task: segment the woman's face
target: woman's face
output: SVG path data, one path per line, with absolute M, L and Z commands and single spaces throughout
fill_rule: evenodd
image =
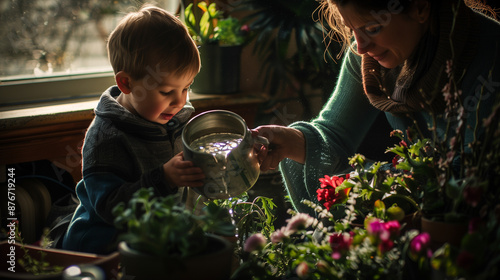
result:
M 357 51 L 361 54 L 366 54 L 377 60 L 380 65 L 387 68 L 393 68 L 401 64 L 410 57 L 428 27 L 429 11 L 427 6 L 422 9 L 422 3 L 428 3 L 425 1 L 417 1 L 410 9 L 409 13 L 402 13 L 402 7 L 388 7 L 388 9 L 380 11 L 361 9 L 353 4 L 347 4 L 338 7 L 339 11 L 343 18 L 345 25 L 351 29 L 356 40 L 357 44 Z

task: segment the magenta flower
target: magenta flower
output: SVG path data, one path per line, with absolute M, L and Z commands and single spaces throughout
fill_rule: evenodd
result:
M 333 233 L 330 237 L 329 242 L 333 252 L 332 253 L 332 258 L 337 260 L 341 258 L 342 254 L 343 254 L 348 251 L 352 243 L 352 237 L 350 234 L 346 233 Z
M 385 230 L 384 225 L 384 224 L 381 220 L 377 219 L 374 219 L 370 222 L 369 222 L 366 228 L 369 235 L 376 236 L 378 236 L 381 232 Z
M 383 225 L 385 229 L 389 232 L 392 238 L 398 237 L 400 232 L 400 227 L 401 229 L 400 223 L 396 220 L 390 220 L 392 221 L 385 222 Z
M 247 239 L 244 245 L 244 251 L 247 252 L 251 252 L 262 249 L 265 245 L 267 241 L 267 240 L 264 235 L 260 233 L 255 233 L 257 234 L 254 234 Z
M 431 241 L 430 236 L 427 232 L 423 232 L 413 238 L 410 244 L 410 252 L 414 255 L 419 255 L 423 253 L 425 253 L 429 259 L 432 255 L 432 253 L 430 249 L 429 250 Z

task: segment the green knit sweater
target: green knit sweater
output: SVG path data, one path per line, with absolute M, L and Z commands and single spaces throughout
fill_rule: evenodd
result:
M 380 111 L 366 93 L 366 79 L 363 75 L 362 68 L 367 66 L 359 56 L 349 51 L 344 57 L 336 88 L 318 116 L 310 122 L 297 122 L 290 125 L 303 132 L 306 142 L 306 160 L 304 165 L 289 159 L 283 160 L 279 165 L 287 191 L 295 208 L 300 212 L 314 213 L 300 202 L 303 198 L 318 203 L 316 190 L 320 187 L 319 179 L 327 175 L 342 174 L 349 168 L 348 157 L 354 155 Z M 460 86 L 462 91 L 468 124 L 473 128 L 477 120 L 481 120 L 489 115 L 492 106 L 500 94 L 500 23 L 471 10 L 467 33 L 464 29 L 456 30 L 455 43 L 462 39 L 464 45 L 473 40 L 474 49 L 455 56 L 454 64 L 463 65 L 466 71 Z M 444 28 L 448 22 L 442 22 L 447 19 L 440 18 L 440 38 L 435 58 L 423 77 L 414 83 L 413 96 L 424 99 L 428 97 L 423 94 L 415 95 L 414 92 L 422 92 L 422 80 L 434 77 L 439 94 L 444 85 L 437 77 L 443 76 L 448 47 L 449 40 L 443 40 L 443 36 L 449 36 L 450 32 Z M 398 112 L 394 114 L 386 112 L 386 117 L 393 128 L 405 131 L 412 122 L 411 118 L 417 119 L 420 126 L 426 128 L 432 122 L 429 109 L 410 112 L 411 119 Z M 438 132 L 443 131 L 447 121 L 441 117 L 437 124 Z M 469 129 L 465 138 L 467 143 L 472 140 L 472 133 Z M 480 103 L 480 111 L 475 110 Z

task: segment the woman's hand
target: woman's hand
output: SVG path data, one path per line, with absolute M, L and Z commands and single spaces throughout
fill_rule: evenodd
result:
M 275 169 L 284 158 L 288 158 L 303 164 L 305 161 L 305 140 L 302 132 L 294 128 L 275 125 L 263 125 L 265 126 L 260 126 L 252 130 L 252 134 L 262 136 L 268 139 L 270 144 L 266 149 L 264 146 L 259 154 L 259 162 L 261 163 L 260 170 L 265 171 L 271 169 Z
M 182 186 L 195 187 L 200 187 L 204 185 L 203 180 L 206 177 L 200 167 L 195 167 L 191 161 L 185 161 L 183 157 L 183 152 L 181 152 L 176 155 L 166 163 L 163 166 L 164 173 L 167 181 L 171 186 L 184 187 Z

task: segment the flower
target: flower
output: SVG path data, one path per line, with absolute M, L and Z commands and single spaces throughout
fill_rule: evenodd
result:
M 410 256 L 412 256 L 415 258 L 420 255 L 423 255 L 429 258 L 432 256 L 432 252 L 430 249 L 430 236 L 427 232 L 423 232 L 413 238 L 410 244 Z
M 282 228 L 276 231 L 271 234 L 271 242 L 274 243 L 278 243 L 283 241 L 290 236 L 290 232 L 289 232 L 287 227 L 282 227 Z
M 297 275 L 301 278 L 306 278 L 308 276 L 309 268 L 307 262 L 301 262 L 297 267 L 296 271 Z
M 298 213 L 298 214 L 287 220 L 288 224 L 286 228 L 286 231 L 290 233 L 294 233 L 299 230 L 305 229 L 313 224 L 314 220 L 314 219 L 307 214 L 303 213 Z
M 303 213 L 292 213 L 292 218 L 288 219 L 286 225 L 269 234 L 270 243 L 262 233 L 258 233 L 249 237 L 245 243 L 244 252 L 252 252 L 238 269 L 236 274 L 247 275 L 252 275 L 253 279 L 287 279 L 295 277 L 302 279 L 365 279 L 376 278 L 385 279 L 402 273 L 400 265 L 404 263 L 405 255 L 401 253 L 405 245 L 404 241 L 409 240 L 407 235 L 400 235 L 400 226 L 398 221 L 387 221 L 374 217 L 366 217 L 366 228 L 358 227 L 353 227 L 345 223 L 345 217 L 338 221 L 331 215 L 320 218 L 315 218 Z M 303 203 L 318 213 L 323 213 L 324 209 L 310 201 L 305 201 Z M 326 223 L 334 224 L 326 227 Z
M 336 260 L 340 259 L 349 249 L 352 243 L 352 236 L 348 233 L 334 233 L 330 236 L 329 240 L 330 246 L 332 250 L 332 258 Z
M 458 255 L 457 260 L 457 265 L 460 267 L 465 268 L 469 268 L 472 266 L 475 257 L 473 253 L 467 251 L 463 251 Z
M 251 252 L 256 251 L 262 249 L 265 245 L 267 241 L 266 237 L 262 234 L 261 233 L 258 233 L 254 234 L 247 239 L 244 246 L 244 251 L 247 252 Z
M 345 202 L 349 192 L 349 189 L 343 189 L 338 191 L 336 190 L 345 180 L 349 179 L 350 174 L 346 174 L 345 177 L 333 176 L 331 177 L 325 174 L 324 178 L 320 178 L 319 181 L 321 182 L 320 189 L 317 190 L 317 198 L 319 202 L 324 201 L 323 204 L 327 210 L 330 210 L 331 206 L 335 204 Z

